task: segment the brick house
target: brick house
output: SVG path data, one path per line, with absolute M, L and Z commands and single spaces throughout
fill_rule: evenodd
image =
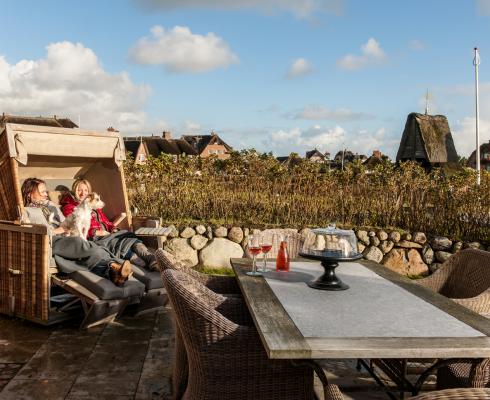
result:
M 490 172 L 490 139 L 489 142 L 484 144 L 480 145 L 480 168 L 481 170 L 485 170 Z M 469 158 L 467 162 L 467 166 L 472 168 L 475 169 L 476 167 L 476 151 L 477 150 L 473 151 Z
M 224 142 L 214 131 L 209 135 L 183 135 L 182 138 L 185 141 L 195 150 L 200 157 L 205 158 L 212 156 L 216 156 L 220 159 L 226 159 L 230 157 L 229 153 L 233 150 L 231 146 Z
M 124 137 L 125 149 L 130 152 L 137 164 L 141 164 L 145 163 L 149 156 L 157 157 L 162 153 L 172 155 L 176 161 L 181 157 L 189 156 L 190 157 L 199 155 L 198 154 L 195 149 L 186 141 L 182 139 L 171 139 L 171 132 L 163 132 L 161 137 L 157 136 Z

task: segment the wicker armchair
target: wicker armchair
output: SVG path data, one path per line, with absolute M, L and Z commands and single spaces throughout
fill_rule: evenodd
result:
M 490 252 L 473 249 L 465 249 L 452 256 L 435 272 L 431 275 L 425 278 L 416 281 L 418 284 L 431 289 L 480 314 L 490 314 Z
M 411 397 L 410 400 L 490 400 L 490 389 L 474 388 L 467 388 L 463 389 L 453 389 L 443 390 L 425 393 L 414 397 Z
M 450 257 L 438 270 L 428 277 L 415 281 L 416 283 L 428 288 L 445 296 L 477 313 L 484 314 L 490 314 L 490 252 L 473 249 L 465 249 Z M 486 387 L 490 379 L 490 362 L 485 361 L 472 370 L 472 363 L 454 363 L 440 368 L 437 372 L 438 379 L 437 384 L 439 389 L 462 387 Z M 412 392 L 414 388 L 406 378 L 408 360 L 396 359 L 373 359 L 372 363 L 378 367 L 394 381 L 399 387 Z M 434 360 L 414 360 L 421 363 L 426 362 L 433 364 Z
M 248 399 L 313 399 L 313 371 L 308 367 L 294 367 L 288 361 L 268 359 L 255 328 L 234 323 L 222 314 L 233 313 L 235 298 L 222 297 L 218 301 L 214 293 L 182 271 L 167 270 L 162 272 L 163 278 L 188 355 L 189 365 L 189 379 L 184 398 L 189 400 Z
M 167 269 L 183 271 L 207 287 L 214 292 L 217 293 L 229 295 L 241 295 L 240 289 L 235 278 L 227 276 L 216 276 L 203 274 L 177 261 L 172 254 L 162 249 L 158 249 L 155 253 L 159 266 L 162 271 Z
M 175 270 L 184 272 L 217 294 L 224 294 L 228 297 L 236 297 L 235 301 L 236 307 L 231 307 L 228 311 L 227 318 L 238 324 L 252 326 L 253 322 L 246 306 L 241 298 L 241 293 L 235 278 L 231 277 L 205 275 L 177 261 L 172 254 L 162 249 L 159 249 L 155 252 L 161 271 L 170 270 Z M 180 400 L 183 396 L 187 387 L 188 377 L 188 363 L 187 354 L 179 327 L 175 325 L 175 353 L 172 377 L 173 399 Z M 223 296 L 215 296 L 215 302 L 224 301 Z

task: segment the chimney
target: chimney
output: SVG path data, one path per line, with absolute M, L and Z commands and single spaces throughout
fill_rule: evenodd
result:
M 119 132 L 118 130 L 111 126 L 110 125 L 107 129 L 108 132 Z
M 374 150 L 373 153 L 373 157 L 380 159 L 382 158 L 382 154 L 381 151 L 377 150 Z
M 168 140 L 172 139 L 172 137 L 171 132 L 167 131 L 163 131 L 162 134 L 162 138 Z

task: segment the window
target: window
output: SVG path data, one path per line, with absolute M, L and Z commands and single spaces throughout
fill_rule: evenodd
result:
M 146 155 L 142 153 L 140 153 L 138 158 L 140 162 L 142 162 L 146 160 Z

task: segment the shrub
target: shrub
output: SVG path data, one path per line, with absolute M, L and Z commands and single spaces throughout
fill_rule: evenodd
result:
M 481 186 L 476 186 L 476 174 L 474 170 L 465 169 L 447 177 L 442 170 L 436 169 L 428 173 L 416 163 L 408 162 L 396 166 L 386 162 L 369 171 L 360 163 L 348 164 L 344 171 L 330 170 L 324 165 L 297 160 L 289 166 L 282 165 L 270 154 L 259 154 L 252 150 L 233 153 L 228 160 L 192 158 L 182 158 L 176 163 L 171 156 L 162 154 L 159 158 L 150 158 L 145 165 L 137 165 L 130 159 L 124 164 L 130 201 L 140 214 L 160 216 L 166 223 L 182 224 L 195 222 L 215 224 L 237 224 L 257 227 L 262 226 L 324 226 L 333 220 L 343 225 L 394 227 L 470 240 L 488 241 L 490 237 L 490 174 L 483 171 Z

